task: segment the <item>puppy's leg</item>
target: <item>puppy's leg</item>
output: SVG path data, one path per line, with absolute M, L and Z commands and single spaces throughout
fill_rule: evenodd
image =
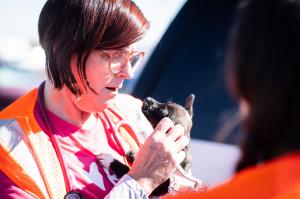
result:
M 113 157 L 112 155 L 108 154 L 100 154 L 102 155 L 98 155 L 97 157 L 101 165 L 108 170 L 109 170 L 119 179 L 126 174 L 130 170 L 128 166 L 122 163 L 118 160 Z

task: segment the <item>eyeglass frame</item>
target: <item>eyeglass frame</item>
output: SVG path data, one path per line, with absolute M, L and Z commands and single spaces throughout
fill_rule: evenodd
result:
M 125 51 L 119 50 L 102 50 L 101 52 L 108 56 L 109 58 L 109 69 L 112 74 L 118 74 L 123 68 L 127 66 L 128 61 L 130 62 L 130 59 L 133 55 L 138 54 L 141 56 L 141 60 L 143 59 L 145 52 L 143 51 L 134 51 L 130 52 L 123 50 Z M 122 63 L 120 63 L 120 69 L 116 71 L 112 70 L 112 58 L 114 53 L 118 53 L 116 52 L 124 54 L 126 53 L 126 62 L 125 62 L 122 67 Z M 134 67 L 130 64 L 132 69 L 134 73 L 138 67 L 140 64 L 141 63 L 137 64 L 138 65 Z

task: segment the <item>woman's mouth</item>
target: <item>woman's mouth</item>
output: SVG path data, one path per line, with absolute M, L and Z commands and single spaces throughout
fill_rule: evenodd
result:
M 117 92 L 118 90 L 118 88 L 114 87 L 107 87 L 105 88 L 114 92 Z

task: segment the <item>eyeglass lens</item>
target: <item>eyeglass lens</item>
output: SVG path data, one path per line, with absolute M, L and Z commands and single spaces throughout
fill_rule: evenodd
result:
M 139 65 L 142 59 L 142 54 L 140 53 L 137 54 L 132 56 L 130 59 L 131 66 L 135 72 L 136 69 Z
M 115 53 L 111 58 L 111 70 L 113 73 L 117 73 L 121 71 L 122 67 L 123 67 L 127 64 L 128 58 L 133 71 L 135 71 L 141 62 L 143 56 L 142 53 L 138 53 L 134 54 L 129 57 L 127 53 Z

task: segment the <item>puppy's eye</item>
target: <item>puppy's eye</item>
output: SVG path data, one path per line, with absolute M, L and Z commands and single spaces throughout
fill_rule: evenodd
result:
M 163 107 L 165 108 L 161 108 L 159 111 L 160 116 L 163 117 L 168 117 L 169 113 L 167 107 Z

